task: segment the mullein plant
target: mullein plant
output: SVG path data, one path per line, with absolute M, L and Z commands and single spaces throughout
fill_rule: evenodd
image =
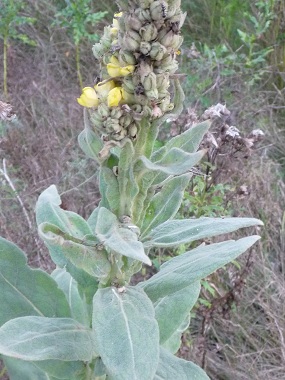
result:
M 191 310 L 198 299 L 201 279 L 234 259 L 254 244 L 260 237 L 254 236 L 207 245 L 203 244 L 164 263 L 157 274 L 137 284 L 132 278 L 144 264 L 151 266 L 149 254 L 154 247 L 173 247 L 236 230 L 243 227 L 263 225 L 259 220 L 250 218 L 218 218 L 174 219 L 183 198 L 184 190 L 191 178 L 191 168 L 199 162 L 206 151 L 197 151 L 203 136 L 211 126 L 207 120 L 166 142 L 162 148 L 154 149 L 159 127 L 168 119 L 175 119 L 181 111 L 184 98 L 179 79 L 177 57 L 182 40 L 180 30 L 186 15 L 180 10 L 180 0 L 117 0 L 119 11 L 114 17 L 113 25 L 105 27 L 101 42 L 94 45 L 93 51 L 101 66 L 101 79 L 95 86 L 85 87 L 78 101 L 84 108 L 84 129 L 79 136 L 79 143 L 86 155 L 98 163 L 101 201 L 87 220 L 72 212 L 62 209 L 60 197 L 55 186 L 51 186 L 40 195 L 36 207 L 36 217 L 40 236 L 45 243 L 57 267 L 50 275 L 38 269 L 30 269 L 26 264 L 26 258 L 20 248 L 1 238 L 0 253 L 0 352 L 10 379 L 127 380 L 177 379 L 202 380 L 209 379 L 205 372 L 196 365 L 175 356 L 180 346 L 182 332 L 189 327 Z

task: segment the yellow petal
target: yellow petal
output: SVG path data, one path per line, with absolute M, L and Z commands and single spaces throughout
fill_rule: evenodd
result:
M 123 12 L 118 12 L 120 13 L 116 13 L 114 14 L 113 23 L 113 27 L 117 29 L 119 29 L 118 17 L 119 18 L 122 16 Z
M 116 77 L 121 76 L 120 70 L 122 69 L 117 65 L 112 63 L 108 63 L 107 66 L 107 71 L 110 77 Z
M 118 32 L 118 28 L 113 26 L 110 30 L 112 36 L 117 36 Z
M 119 66 L 119 61 L 113 54 L 110 59 L 110 63 L 114 64 L 115 65 Z
M 114 87 L 109 93 L 107 99 L 107 103 L 109 107 L 111 107 L 118 106 L 120 101 L 121 101 L 122 97 L 122 91 L 121 87 Z
M 120 75 L 122 76 L 126 76 L 130 74 L 134 71 L 135 67 L 134 65 L 130 65 L 122 67 L 120 69 Z
M 87 87 L 83 88 L 81 96 L 78 98 L 77 99 L 78 103 L 82 106 L 90 108 L 90 107 L 94 107 L 98 106 L 99 101 L 95 90 L 91 87 Z
M 101 101 L 105 99 L 107 99 L 106 98 L 111 90 L 116 86 L 114 81 L 112 80 L 109 81 L 103 84 L 101 83 L 103 82 L 99 82 L 98 84 L 94 86 L 97 94 Z

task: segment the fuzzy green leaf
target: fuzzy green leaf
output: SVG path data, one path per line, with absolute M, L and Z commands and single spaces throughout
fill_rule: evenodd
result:
M 100 174 L 100 193 L 102 194 L 102 198 L 103 204 L 105 203 L 112 212 L 116 214 L 118 213 L 120 203 L 119 184 L 117 178 L 111 169 L 107 167 L 101 167 Z
M 138 287 L 142 287 L 153 302 L 157 301 L 161 298 L 186 288 L 195 282 L 209 275 L 219 268 L 230 262 L 253 245 L 261 237 L 257 236 L 249 236 L 236 241 L 232 240 L 204 246 L 200 246 L 194 249 L 176 257 L 163 264 L 159 272 L 146 281 L 137 285 Z
M 95 230 L 98 218 L 98 214 L 100 209 L 100 207 L 96 207 L 91 214 L 87 220 L 87 222 L 92 230 L 92 231 L 96 231 Z
M 9 377 L 12 380 L 55 380 L 46 373 L 37 367 L 35 366 L 33 362 L 29 362 L 18 359 L 7 357 L 3 357 L 4 364 L 7 369 Z
M 202 140 L 205 134 L 209 129 L 211 125 L 211 121 L 207 120 L 203 122 L 193 126 L 189 129 L 182 133 L 174 137 L 167 142 L 165 146 L 168 151 L 175 147 L 179 148 L 188 153 L 192 153 L 196 152 L 199 147 Z
M 137 240 L 138 239 L 136 233 L 127 228 L 123 227 L 118 221 L 115 215 L 105 208 L 101 207 L 98 214 L 98 219 L 95 231 L 96 235 L 102 244 L 106 247 L 110 249 L 114 252 L 143 262 L 151 266 L 151 261 L 145 253 L 142 243 Z
M 175 379 L 184 380 L 211 380 L 204 371 L 194 363 L 181 359 L 168 352 L 166 349 L 162 348 L 160 350 L 160 355 L 159 364 L 155 375 L 154 380 L 171 380 Z
M 102 150 L 104 145 L 102 140 L 99 135 L 96 134 L 92 129 L 89 122 L 87 110 L 85 108 L 84 111 L 84 123 L 85 129 L 79 134 L 78 139 L 79 146 L 88 157 L 100 162 L 99 156 L 99 152 Z
M 165 296 L 160 298 L 159 300 L 154 303 L 155 312 L 156 320 L 158 321 L 160 333 L 160 344 L 164 344 L 180 327 L 183 323 L 198 299 L 201 286 L 199 281 L 198 281 L 181 290 Z
M 2 305 L 0 309 L 0 326 L 8 320 L 22 316 L 33 315 L 51 317 L 55 316 L 62 317 L 70 317 L 70 310 L 65 295 L 58 287 L 55 281 L 46 273 L 38 269 L 32 269 L 27 266 L 27 260 L 25 255 L 17 246 L 1 237 L 0 239 L 0 305 Z
M 56 188 L 55 185 L 52 185 L 47 189 L 40 195 L 36 205 L 36 218 L 38 226 L 42 223 L 50 223 L 58 227 L 62 231 L 77 239 L 83 239 L 87 235 L 92 235 L 92 232 L 87 222 L 80 216 L 74 212 L 66 211 L 60 208 L 61 200 Z M 68 260 L 51 247 L 50 248 L 50 253 L 54 262 L 58 265 L 62 267 L 68 263 Z
M 32 362 L 36 367 L 42 370 L 47 374 L 53 378 L 67 380 L 86 380 L 86 367 L 83 361 L 73 361 L 51 360 L 43 360 L 39 361 Z
M 13 319 L 5 323 L 0 329 L 0 353 L 7 356 L 29 361 L 47 360 L 80 361 L 89 361 L 96 356 L 93 331 L 70 318 L 48 318 L 42 317 L 28 316 Z
M 159 192 L 155 194 L 150 203 L 149 207 L 147 208 L 142 228 L 141 229 L 141 239 L 151 230 L 159 225 L 175 216 L 181 204 L 183 197 L 185 188 L 189 182 L 191 174 L 187 174 L 185 175 L 176 177 L 169 179 Z
M 176 354 L 179 349 L 181 345 L 181 339 L 182 335 L 188 328 L 190 324 L 190 314 L 187 314 L 185 318 L 182 322 L 181 324 L 174 332 L 162 345 L 162 346 L 170 352 L 174 354 Z
M 85 380 L 86 378 L 85 370 L 86 368 L 83 362 L 78 361 L 72 362 L 68 362 L 52 360 L 44 361 L 29 362 L 22 360 L 9 357 L 4 357 L 4 363 L 8 371 L 11 380 L 54 380 L 58 379 L 65 380 Z
M 90 307 L 92 303 L 93 297 L 98 288 L 99 282 L 98 280 L 81 269 L 77 268 L 76 266 L 69 262 L 65 267 L 65 268 L 71 275 L 75 280 L 77 282 L 78 286 L 79 293 L 82 298 L 88 305 L 88 307 Z
M 66 270 L 61 268 L 57 268 L 52 272 L 51 276 L 57 283 L 59 287 L 65 294 L 69 304 L 71 311 L 71 317 L 81 323 L 88 326 L 90 322 L 89 319 L 87 305 L 82 299 L 79 293 L 77 283 L 72 277 Z
M 111 267 L 105 250 L 96 249 L 99 242 L 93 235 L 85 236 L 83 240 L 74 238 L 74 237 L 64 232 L 55 225 L 48 223 L 42 223 L 39 227 L 39 235 L 44 241 L 50 250 L 67 259 L 78 268 L 82 269 L 102 282 L 103 282 L 108 278 Z
M 155 317 L 153 305 L 144 292 L 139 289 L 133 287 L 129 287 L 118 289 L 112 287 L 98 290 L 94 297 L 93 308 L 93 323 L 99 355 L 106 367 L 109 380 L 148 380 L 153 379 L 158 363 L 159 351 L 159 334 L 158 327 Z
M 167 221 L 150 231 L 149 234 L 142 239 L 146 248 L 155 247 L 169 247 L 187 243 L 207 237 L 217 236 L 218 235 L 235 231 L 241 228 L 259 225 L 262 226 L 263 224 L 260 220 L 252 218 L 211 218 L 204 217 L 197 219 L 191 219 L 173 220 Z
M 182 87 L 178 78 L 174 78 L 173 81 L 173 86 L 174 94 L 173 101 L 174 107 L 171 111 L 166 113 L 161 117 L 157 119 L 153 122 L 153 126 L 156 127 L 160 126 L 163 123 L 169 119 L 174 120 L 176 120 L 183 110 L 183 105 L 185 98 L 184 92 Z
M 140 158 L 143 163 L 147 169 L 160 172 L 169 175 L 180 175 L 189 172 L 192 167 L 199 162 L 205 153 L 205 150 L 202 150 L 195 153 L 187 153 L 182 150 L 178 148 L 171 148 L 167 153 L 162 159 L 154 163 L 149 160 L 143 156 Z
M 197 151 L 205 133 L 207 132 L 211 125 L 211 122 L 207 120 L 207 121 L 197 124 L 193 126 L 189 129 L 179 135 L 174 137 L 167 142 L 165 146 L 154 152 L 151 158 L 152 161 L 154 162 L 160 159 L 165 156 L 168 151 L 173 148 L 179 148 L 185 152 L 189 153 L 193 153 Z

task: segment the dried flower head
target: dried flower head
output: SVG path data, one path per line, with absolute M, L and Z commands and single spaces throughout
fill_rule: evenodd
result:
M 10 104 L 0 101 L 0 119 L 6 121 L 12 121 L 16 116 L 14 112 L 12 110 L 12 106 Z
M 212 106 L 206 110 L 202 116 L 202 119 L 206 120 L 207 119 L 214 119 L 218 117 L 220 118 L 224 116 L 228 116 L 230 115 L 230 111 L 226 108 L 226 106 L 219 103 L 213 106 Z

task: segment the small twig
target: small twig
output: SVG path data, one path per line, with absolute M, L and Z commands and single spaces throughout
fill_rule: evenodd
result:
M 0 172 L 3 176 L 10 187 L 13 191 L 22 209 L 24 215 L 27 221 L 29 229 L 33 231 L 33 224 L 30 218 L 27 210 L 23 202 L 14 185 L 7 172 L 6 164 L 6 160 L 4 158 L 3 161 L 3 169 L 0 168 Z M 42 251 L 39 240 L 35 236 L 34 240 L 38 251 L 37 252 L 39 262 L 42 255 Z
M 0 172 L 4 177 L 6 181 L 9 185 L 13 191 L 17 199 L 20 204 L 29 227 L 31 230 L 33 227 L 33 225 L 30 218 L 26 208 L 14 185 L 12 181 L 8 175 L 6 167 L 6 161 L 4 157 L 3 162 L 3 169 L 0 168 Z

